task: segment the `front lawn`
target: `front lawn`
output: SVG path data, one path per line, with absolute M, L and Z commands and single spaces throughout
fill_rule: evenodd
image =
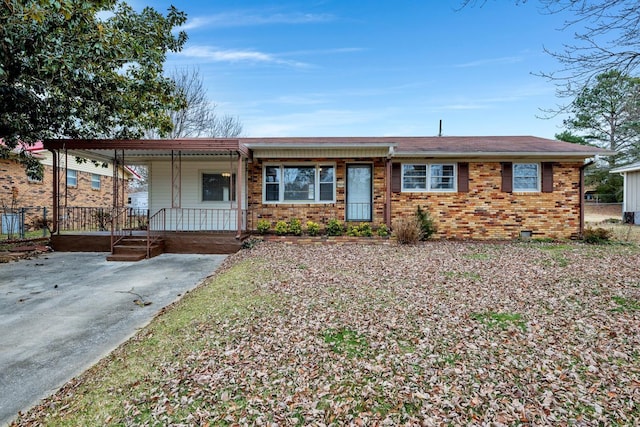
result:
M 170 425 L 288 425 L 469 424 L 636 425 L 640 423 L 640 253 L 638 246 L 530 243 L 500 244 L 429 242 L 415 246 L 377 245 L 307 246 L 267 243 L 231 256 L 209 283 L 192 292 L 104 360 L 18 420 L 16 425 Z

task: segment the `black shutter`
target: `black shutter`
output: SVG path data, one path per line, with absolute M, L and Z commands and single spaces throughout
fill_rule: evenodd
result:
M 469 163 L 458 163 L 458 192 L 469 192 Z
M 391 191 L 394 192 L 401 192 L 401 185 L 402 181 L 401 174 L 401 164 L 399 163 L 392 163 Z
M 542 162 L 542 192 L 549 193 L 553 192 L 553 163 L 549 162 Z
M 502 185 L 501 190 L 504 192 L 512 193 L 512 162 L 501 162 Z

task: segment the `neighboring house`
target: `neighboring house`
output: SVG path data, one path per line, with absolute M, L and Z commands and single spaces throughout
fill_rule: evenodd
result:
M 393 225 L 394 219 L 414 215 L 418 205 L 428 211 L 437 225 L 436 238 L 477 239 L 514 239 L 522 235 L 538 237 L 567 238 L 580 235 L 583 227 L 583 182 L 585 159 L 598 155 L 610 155 L 614 152 L 592 147 L 529 136 L 499 137 L 386 137 L 272 138 L 150 140 L 121 141 L 109 140 L 47 141 L 45 146 L 54 150 L 67 149 L 69 153 L 111 159 L 114 153 L 122 153 L 125 164 L 145 164 L 149 172 L 149 189 L 150 229 L 167 231 L 204 231 L 219 230 L 236 231 L 238 235 L 255 230 L 260 218 L 275 222 L 297 218 L 304 222 L 311 220 L 324 224 L 331 218 L 349 222 L 371 222 L 374 227 L 381 224 Z
M 58 180 L 61 189 L 58 200 L 60 207 L 78 207 L 109 208 L 113 206 L 114 182 L 114 172 L 111 161 L 107 163 L 105 168 L 101 163 L 97 165 L 90 161 L 78 162 L 74 155 L 59 155 L 58 164 Z M 39 160 L 44 167 L 43 179 L 39 180 L 34 180 L 27 177 L 23 166 L 16 158 L 0 159 L 0 207 L 13 209 L 30 207 L 47 208 L 49 218 L 53 211 L 53 196 L 52 189 L 54 178 L 54 154 L 48 150 L 40 142 L 27 148 L 31 155 Z M 122 183 L 133 176 L 127 169 L 119 168 L 118 188 L 122 187 Z
M 133 209 L 148 209 L 148 191 L 130 191 L 128 197 L 128 201 L 127 206 Z
M 622 209 L 624 222 L 632 224 L 640 224 L 640 162 L 620 167 L 611 170 L 610 173 L 618 173 L 622 175 L 624 179 L 623 186 L 623 204 Z

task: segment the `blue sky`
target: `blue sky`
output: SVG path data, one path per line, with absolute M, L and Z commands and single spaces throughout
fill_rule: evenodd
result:
M 533 135 L 551 138 L 561 130 L 562 119 L 540 120 L 541 108 L 550 108 L 563 101 L 555 96 L 555 85 L 531 73 L 559 69 L 558 65 L 542 48 L 556 49 L 572 41 L 573 31 L 561 31 L 563 16 L 543 14 L 534 0 L 518 5 L 509 0 L 489 0 L 481 7 L 468 7 L 458 11 L 461 1 L 362 1 L 229 1 L 189 0 L 172 3 L 188 14 L 187 31 L 189 39 L 183 51 L 169 56 L 166 69 L 197 67 L 204 79 L 210 97 L 218 106 L 218 113 L 238 116 L 244 125 L 244 136 L 349 136 L 438 135 L 438 120 L 443 120 L 443 135 Z M 171 2 L 157 1 L 145 3 L 164 11 Z M 129 2 L 136 7 L 145 5 L 144 0 Z

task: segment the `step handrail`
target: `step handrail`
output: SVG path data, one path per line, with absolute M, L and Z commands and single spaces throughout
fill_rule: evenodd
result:
M 159 240 L 162 234 L 161 231 L 165 230 L 166 216 L 166 209 L 162 208 L 152 215 L 150 217 L 148 212 L 147 215 L 148 215 L 147 228 L 147 258 L 151 258 L 151 247 L 155 242 Z

